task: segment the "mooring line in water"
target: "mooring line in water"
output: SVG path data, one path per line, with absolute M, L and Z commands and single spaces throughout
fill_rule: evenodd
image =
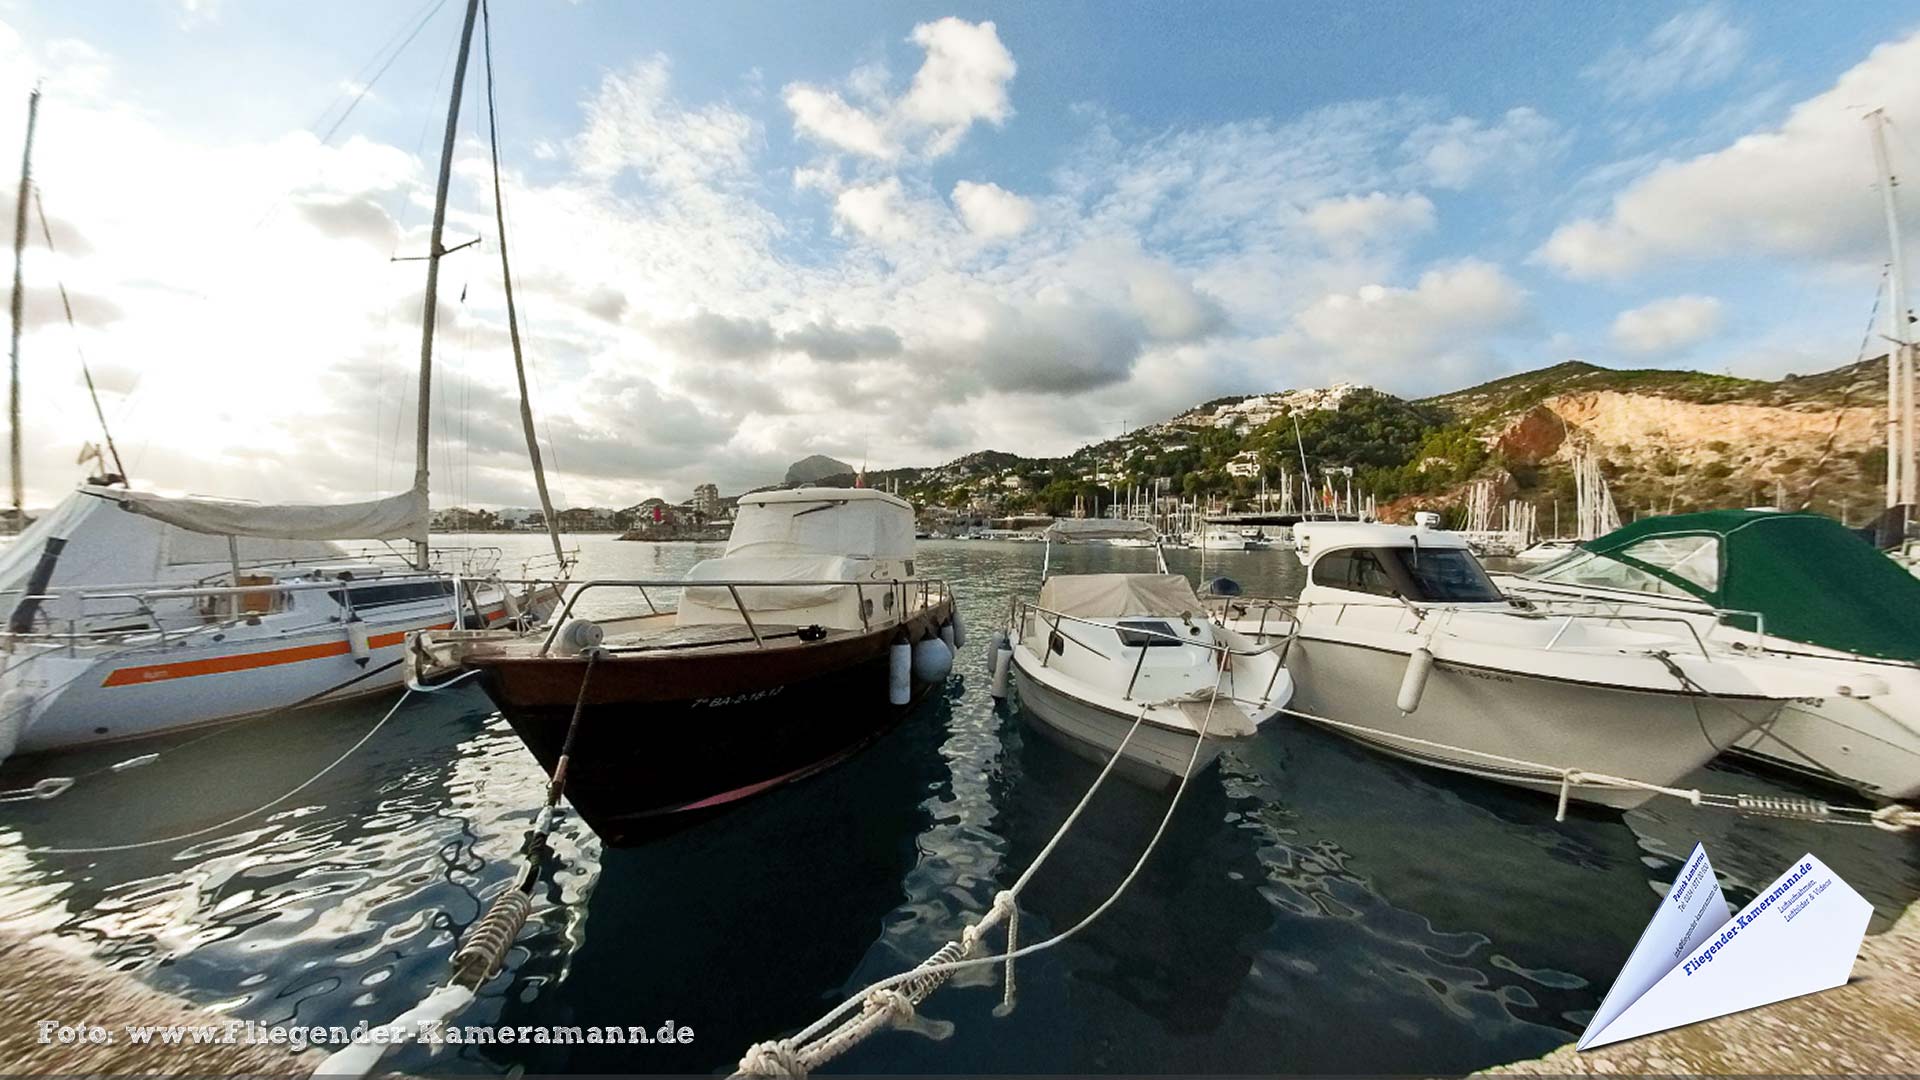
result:
M 1279 711 L 1310 722 L 1437 750 L 1465 754 L 1491 764 L 1509 765 L 1536 774 L 1532 779 L 1542 783 L 1557 783 L 1559 788 L 1556 821 L 1565 821 L 1572 787 L 1592 787 L 1641 790 L 1681 799 L 1697 807 L 1728 810 L 1747 815 L 1780 818 L 1830 824 L 1868 826 L 1896 833 L 1920 828 L 1920 811 L 1895 802 L 1875 810 L 1833 805 L 1821 800 L 1794 796 L 1713 793 L 1694 788 L 1680 788 L 1571 767 L 1554 766 L 1315 715 L 1288 707 Z
M 402 696 L 361 738 L 321 770 L 294 788 L 263 805 L 222 822 L 196 830 L 164 838 L 127 844 L 68 848 L 42 848 L 30 849 L 31 854 L 63 855 L 113 853 L 173 844 L 203 836 L 239 823 L 282 804 L 320 780 L 360 749 L 377 734 L 411 696 L 410 690 Z
M 1194 775 L 1225 671 L 1218 673 L 1206 714 L 1196 732 L 1194 749 L 1165 814 L 1130 870 L 1104 901 L 1066 931 L 1024 947 L 1017 944 L 1018 896 L 1070 830 L 1119 761 L 1152 706 L 1146 703 L 1103 769 L 1049 841 L 1012 886 L 996 894 L 992 905 L 980 921 L 964 928 L 959 940 L 949 942 L 912 969 L 872 984 L 791 1037 L 754 1044 L 742 1057 L 734 1076 L 803 1077 L 882 1029 L 910 1022 L 917 1006 L 959 971 L 1005 963 L 1006 986 L 1000 1015 L 1012 1009 L 1014 960 L 1050 949 L 1079 933 L 1117 903 L 1155 850 Z M 980 957 L 970 956 L 983 936 L 1003 919 L 1008 923 L 1007 951 Z M 858 1013 L 827 1027 L 858 1006 Z
M 506 956 L 532 912 L 534 890 L 542 868 L 559 801 L 564 792 L 569 763 L 580 730 L 591 676 L 603 650 L 589 650 L 576 701 L 544 801 L 521 851 L 526 863 L 468 929 L 467 936 L 450 957 L 451 975 L 446 985 L 433 989 L 420 1002 L 378 1030 L 398 1035 L 383 1042 L 355 1042 L 329 1055 L 314 1071 L 313 1077 L 363 1078 L 372 1071 L 391 1045 L 416 1039 L 420 1032 L 446 1022 L 474 1000 L 480 987 L 504 968 Z

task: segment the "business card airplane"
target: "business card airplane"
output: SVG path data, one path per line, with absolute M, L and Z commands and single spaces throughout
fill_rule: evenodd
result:
M 1703 847 L 1697 844 L 1576 1047 L 1583 1050 L 1843 985 L 1848 980 L 1871 914 L 1871 905 L 1812 854 L 1801 857 L 1739 914 L 1732 914 Z

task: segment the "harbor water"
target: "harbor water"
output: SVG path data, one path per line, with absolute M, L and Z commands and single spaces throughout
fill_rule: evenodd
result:
M 1556 824 L 1551 799 L 1391 760 L 1283 717 L 1193 780 L 1153 858 L 1117 905 L 1078 937 L 1019 966 L 1016 1007 L 1004 1013 L 998 971 L 970 973 L 923 1005 L 916 1029 L 884 1032 L 833 1065 L 839 1072 L 1453 1073 L 1537 1055 L 1573 1039 L 1596 1007 L 1685 854 L 1704 840 L 1732 903 L 1742 904 L 1804 851 L 1818 855 L 1875 905 L 1878 932 L 1920 895 L 1920 848 L 1880 830 L 1740 818 L 1663 799 L 1626 815 L 1580 812 Z M 564 818 L 536 911 L 508 963 L 460 1024 L 692 1028 L 692 1041 L 669 1045 L 503 1045 L 396 1049 L 383 1067 L 423 1075 L 529 1072 L 706 1072 L 729 1069 L 750 1043 L 792 1032 L 867 983 L 910 966 L 961 932 L 1032 861 L 1098 771 L 1042 738 L 988 694 L 984 644 L 1014 598 L 1038 591 L 1041 548 L 1027 543 L 923 541 L 917 571 L 953 584 L 972 637 L 945 692 L 846 764 L 753 801 L 711 823 L 641 848 L 606 851 L 577 819 Z M 394 703 L 389 697 L 137 746 L 6 766 L 0 789 L 59 773 L 78 782 L 57 799 L 0 804 L 0 925 L 71 938 L 109 964 L 233 1019 L 305 1026 L 387 1022 L 444 979 L 453 944 L 508 876 L 543 793 L 545 777 L 480 692 L 464 687 L 408 701 L 355 755 L 271 811 L 181 842 L 147 843 L 218 824 L 296 788 L 364 736 Z M 1022 898 L 1021 938 L 1032 942 L 1077 922 L 1121 881 L 1167 809 L 1168 794 L 1111 782 Z M 634 543 L 580 536 L 581 576 L 675 578 L 719 546 Z M 1207 577 L 1229 575 L 1253 593 L 1292 594 L 1303 574 L 1290 552 L 1207 553 Z M 1149 570 L 1149 551 L 1080 547 L 1055 552 L 1057 571 Z M 1795 793 L 1781 781 L 1715 763 L 1689 781 L 1708 790 Z M 473 541 L 534 554 L 543 536 L 488 536 Z M 603 615 L 638 602 L 607 590 L 589 608 Z M 1199 552 L 1169 552 L 1172 569 L 1198 575 Z M 152 749 L 157 761 L 120 772 L 111 765 Z

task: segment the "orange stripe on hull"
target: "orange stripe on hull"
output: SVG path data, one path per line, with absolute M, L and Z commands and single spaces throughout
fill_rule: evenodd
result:
M 195 660 L 117 669 L 109 674 L 102 685 L 107 687 L 145 684 L 174 679 L 255 669 L 349 654 L 351 646 L 344 639 L 334 642 Z M 440 624 L 369 636 L 369 645 L 373 650 L 402 644 L 408 634 L 421 630 L 449 629 L 452 623 Z

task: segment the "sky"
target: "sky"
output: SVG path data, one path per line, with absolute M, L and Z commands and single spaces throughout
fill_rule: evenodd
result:
M 1905 5 L 928 3 L 663 4 L 498 0 L 490 16 L 506 232 L 543 450 L 559 504 L 624 506 L 712 481 L 729 493 L 777 480 L 788 462 L 816 452 L 875 468 L 937 464 L 979 448 L 1056 455 L 1215 397 L 1349 381 L 1415 397 L 1575 358 L 1614 367 L 1684 367 L 1767 379 L 1854 362 L 1881 286 L 1888 244 L 1865 112 L 1885 107 L 1895 172 L 1920 170 L 1920 13 Z M 427 225 L 463 4 L 458 0 L 299 5 L 231 0 L 131 0 L 78 4 L 0 0 L 0 220 L 10 221 L 29 88 L 43 87 L 33 166 L 55 251 L 32 229 L 21 356 L 28 505 L 49 505 L 86 474 L 77 455 L 100 436 L 79 373 L 84 355 L 133 483 L 151 490 L 284 502 L 364 499 L 410 483 Z M 435 505 L 529 505 L 533 498 L 506 330 L 480 44 L 475 41 L 455 156 L 446 245 L 481 240 L 442 260 L 430 454 Z M 1907 229 L 1920 226 L 1920 199 L 1904 192 Z M 67 327 L 57 293 L 64 283 L 79 327 Z

